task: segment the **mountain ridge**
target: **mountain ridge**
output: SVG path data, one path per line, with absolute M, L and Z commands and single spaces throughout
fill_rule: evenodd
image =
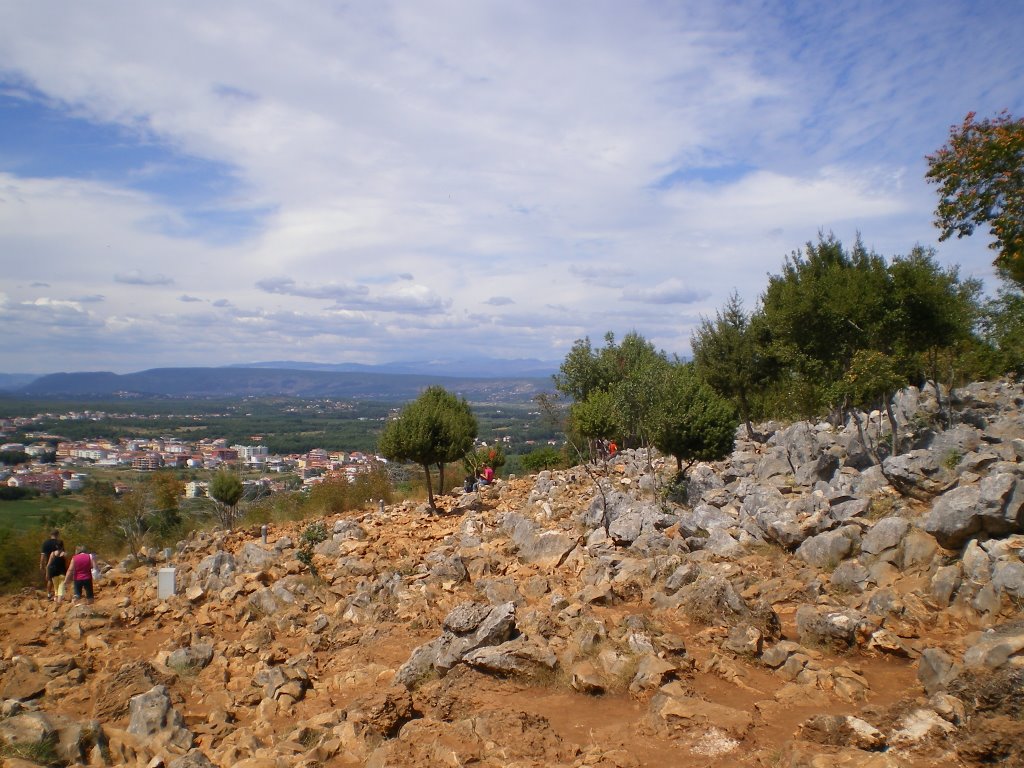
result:
M 223 397 L 268 396 L 317 397 L 376 400 L 404 400 L 413 398 L 430 385 L 441 385 L 471 400 L 489 402 L 508 402 L 527 401 L 537 394 L 550 389 L 551 378 L 522 376 L 497 378 L 445 376 L 427 374 L 309 370 L 287 368 L 198 367 L 194 368 L 158 368 L 127 374 L 100 371 L 47 374 L 10 393 L 28 397 L 108 397 L 112 396 Z

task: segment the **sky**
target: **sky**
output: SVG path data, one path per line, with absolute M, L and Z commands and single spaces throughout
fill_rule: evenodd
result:
M 987 0 L 890 2 L 551 0 L 232 0 L 159 3 L 0 0 L 0 372 L 135 371 L 164 366 L 215 366 L 277 359 L 326 363 L 528 358 L 558 362 L 576 339 L 637 331 L 669 354 L 688 355 L 693 328 L 721 308 L 734 290 L 750 310 L 787 255 L 829 231 L 851 246 L 858 233 L 868 247 L 887 257 L 934 246 L 937 261 L 996 289 L 986 234 L 940 243 L 932 222 L 937 193 L 925 180 L 926 161 L 971 110 L 983 117 L 1024 112 L 1024 3 Z

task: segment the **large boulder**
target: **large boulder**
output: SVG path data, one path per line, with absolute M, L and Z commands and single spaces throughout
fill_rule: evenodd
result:
M 911 526 L 909 521 L 900 517 L 887 517 L 875 523 L 863 537 L 861 541 L 861 551 L 867 554 L 876 556 L 884 553 L 888 550 L 895 550 L 909 530 Z
M 919 449 L 885 459 L 883 463 L 883 470 L 890 483 L 903 494 L 926 501 L 950 489 L 957 482 L 957 476 L 943 464 L 943 456 L 937 452 L 925 449 Z
M 192 573 L 191 586 L 201 587 L 204 592 L 218 592 L 233 583 L 234 576 L 237 570 L 237 566 L 235 558 L 232 554 L 224 551 L 218 551 L 202 560 Z
M 676 596 L 680 610 L 691 620 L 697 623 L 707 625 L 735 626 L 742 623 L 757 627 L 769 638 L 775 638 L 779 636 L 780 626 L 778 617 L 768 605 L 759 603 L 750 604 L 740 595 L 726 578 L 718 575 L 710 575 L 701 577 L 680 589 Z
M 280 555 L 277 551 L 267 550 L 252 542 L 247 542 L 242 548 L 236 559 L 238 569 L 243 572 L 258 572 L 266 569 L 279 561 Z
M 211 663 L 214 653 L 213 645 L 206 643 L 200 643 L 184 648 L 180 648 L 171 652 L 167 659 L 167 666 L 173 669 L 181 671 L 198 671 Z
M 832 609 L 807 605 L 803 605 L 797 610 L 796 619 L 798 636 L 802 644 L 814 646 L 845 649 L 856 645 L 869 637 L 875 628 L 863 615 L 851 610 Z
M 834 440 L 827 425 L 814 426 L 807 422 L 799 422 L 775 434 L 769 441 L 769 446 L 776 445 L 784 452 L 785 459 L 792 469 L 796 482 L 801 485 L 811 485 L 820 480 L 829 480 L 839 465 L 839 457 L 830 451 Z
M 0 743 L 13 746 L 25 746 L 52 743 L 56 740 L 56 731 L 50 717 L 44 712 L 27 712 L 0 720 Z
M 1014 533 L 1024 532 L 1024 481 L 1009 472 L 983 478 L 979 484 L 959 487 L 944 494 L 936 500 L 924 523 L 924 529 L 934 537 L 942 547 L 959 549 L 970 539 L 979 536 L 1004 536 Z
M 501 676 L 518 675 L 529 675 L 542 670 L 553 670 L 558 660 L 555 655 L 547 646 L 528 641 L 523 636 L 497 645 L 479 648 L 466 654 L 461 661 L 478 670 Z
M 857 526 L 849 525 L 834 531 L 828 531 L 812 537 L 805 540 L 796 551 L 796 556 L 811 565 L 821 568 L 835 568 L 839 563 L 853 552 L 855 547 L 860 541 L 860 530 Z
M 191 748 L 193 736 L 184 726 L 184 717 L 173 707 L 168 689 L 161 684 L 144 693 L 131 698 L 129 705 L 129 724 L 127 729 L 130 734 L 166 742 L 177 747 L 183 751 Z
M 396 672 L 395 682 L 410 689 L 430 674 L 435 673 L 443 676 L 472 652 L 485 647 L 498 646 L 509 640 L 515 629 L 515 602 L 508 602 L 493 606 L 470 602 L 461 604 L 451 611 L 444 621 L 445 630 L 441 636 L 414 649 L 410 657 Z

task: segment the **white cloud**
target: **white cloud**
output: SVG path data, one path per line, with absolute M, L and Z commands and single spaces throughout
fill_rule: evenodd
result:
M 115 282 L 128 285 L 151 286 L 158 286 L 173 285 L 174 281 L 171 277 L 158 273 L 144 273 L 140 270 L 132 270 L 125 273 L 119 273 L 114 275 Z
M 659 304 L 690 304 L 708 297 L 709 291 L 699 291 L 686 287 L 682 281 L 676 278 L 672 278 L 649 288 L 631 287 L 622 291 L 622 298 L 626 301 Z
M 868 245 L 889 254 L 936 241 L 930 218 L 935 193 L 923 183 L 923 156 L 944 142 L 946 130 L 969 110 L 1021 109 L 1023 68 L 1012 31 L 1022 18 L 1020 9 L 993 2 L 836 5 L 811 10 L 756 2 L 596 4 L 581 1 L 493 4 L 438 0 L 420 3 L 306 4 L 300 10 L 260 1 L 56 4 L 45 1 L 0 6 L 0 77 L 9 96 L 42 103 L 88 122 L 119 127 L 119 141 L 140 151 L 119 166 L 100 167 L 107 145 L 86 172 L 81 158 L 48 151 L 46 172 L 28 172 L 30 148 L 0 137 L 0 238 L 8 312 L 46 357 L 7 355 L 7 365 L 34 370 L 96 356 L 118 371 L 136 369 L 150 361 L 219 364 L 227 354 L 249 361 L 283 356 L 376 362 L 460 349 L 558 358 L 576 336 L 640 330 L 670 351 L 685 353 L 695 318 L 715 311 L 734 288 L 751 304 L 786 254 L 825 229 L 848 241 L 860 230 Z M 989 277 L 991 254 L 981 239 L 941 245 L 939 258 L 961 262 L 965 273 Z M 83 321 L 93 338 L 60 346 Z M 168 327 L 197 329 L 186 348 Z M 216 322 L 220 344 L 203 331 Z M 32 311 L 41 328 L 22 324 Z M 51 304 L 31 304 L 44 291 Z

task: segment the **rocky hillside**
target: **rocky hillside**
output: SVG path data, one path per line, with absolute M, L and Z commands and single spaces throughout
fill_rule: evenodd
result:
M 330 537 L 315 546 L 315 577 L 299 558 L 308 523 L 272 525 L 266 545 L 255 530 L 195 535 L 173 553 L 179 594 L 158 600 L 157 569 L 168 563 L 109 567 L 92 606 L 47 603 L 39 593 L 4 598 L 0 607 L 0 733 L 7 765 L 109 765 L 189 767 L 384 766 L 871 766 L 1024 765 L 1024 392 L 1019 384 L 975 384 L 953 394 L 954 424 L 945 429 L 935 398 L 912 390 L 901 394 L 896 413 L 915 450 L 874 465 L 855 425 L 839 431 L 826 424 L 762 425 L 764 442 L 741 440 L 728 462 L 694 467 L 687 504 L 665 499 L 670 462 L 626 452 L 610 464 L 503 481 L 481 493 L 446 499 L 444 515 L 409 505 L 322 521 Z M 867 435 L 885 428 L 877 414 L 864 414 Z

